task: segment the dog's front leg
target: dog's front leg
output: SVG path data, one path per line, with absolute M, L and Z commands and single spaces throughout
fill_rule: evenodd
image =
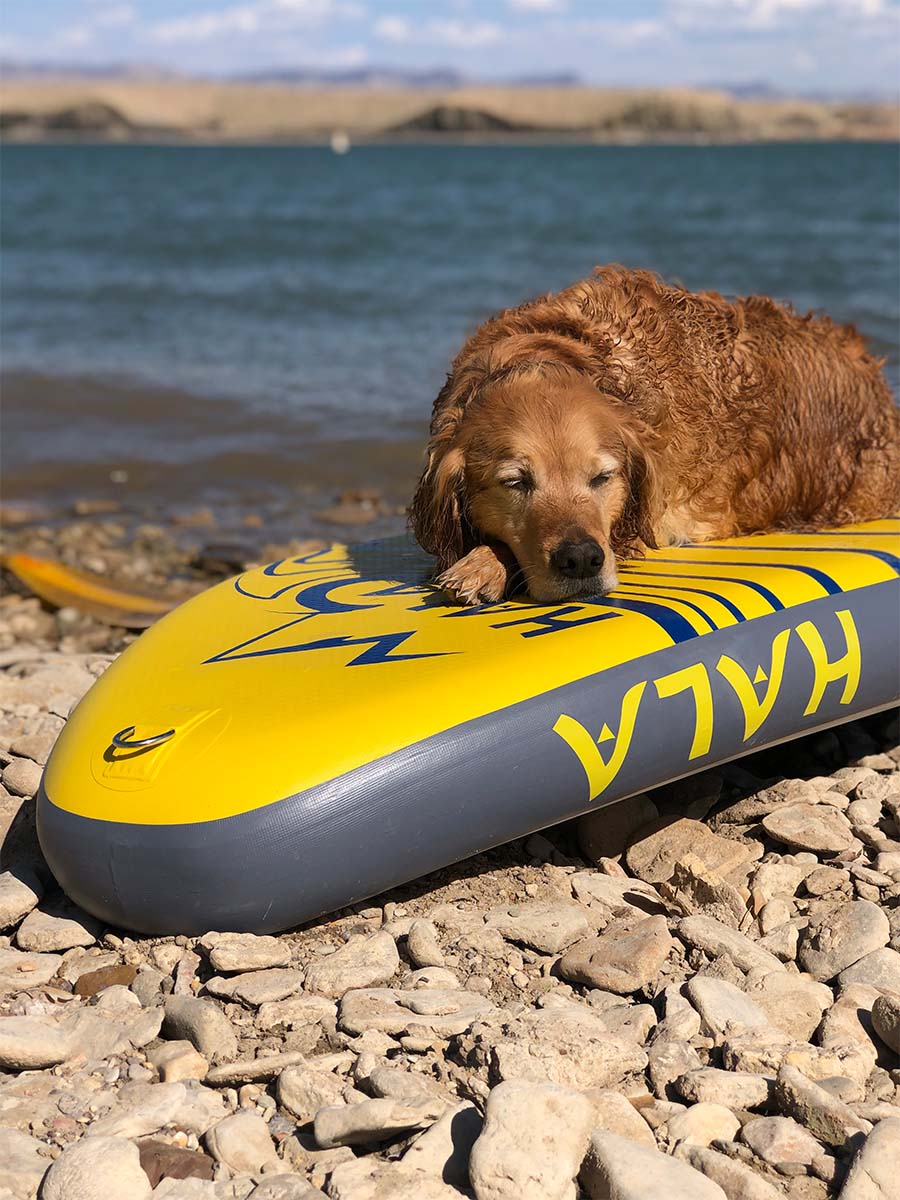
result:
M 438 576 L 436 583 L 459 603 L 472 606 L 479 604 L 498 602 L 504 598 L 509 582 L 518 571 L 518 564 L 509 550 L 502 544 L 484 544 L 477 547 Z

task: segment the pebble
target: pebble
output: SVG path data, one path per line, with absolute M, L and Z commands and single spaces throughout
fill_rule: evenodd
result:
M 310 1123 L 321 1108 L 340 1105 L 346 1084 L 343 1078 L 332 1072 L 305 1065 L 287 1067 L 278 1077 L 276 1093 L 279 1104 L 289 1112 L 301 1126 Z
M 720 1103 L 701 1101 L 673 1117 L 665 1124 L 664 1131 L 671 1145 L 684 1141 L 695 1145 L 708 1146 L 714 1141 L 732 1141 L 741 1127 L 741 1123 L 731 1110 Z
M 108 1113 L 90 1126 L 89 1136 L 101 1136 L 134 1138 L 156 1133 L 175 1119 L 185 1104 L 188 1094 L 183 1084 L 177 1081 L 155 1084 L 136 1084 L 120 1093 Z
M 599 936 L 581 940 L 559 959 L 558 969 L 564 979 L 621 994 L 633 993 L 643 987 L 657 975 L 674 945 L 664 916 L 650 916 L 636 922 L 629 919 L 612 922 Z
M 590 1200 L 648 1200 L 659 1197 L 668 1200 L 725 1200 L 725 1194 L 719 1186 L 691 1166 L 648 1146 L 627 1139 L 608 1131 L 593 1131 L 588 1152 L 581 1170 L 580 1181 Z
M 706 1031 L 714 1037 L 720 1043 L 726 1035 L 750 1029 L 767 1030 L 772 1026 L 767 1013 L 743 991 L 726 980 L 705 976 L 695 976 L 688 981 L 687 988 L 688 995 L 702 1017 Z
M 882 1042 L 896 1054 L 900 1055 L 900 993 L 885 993 L 874 1001 L 871 1012 L 872 1016 L 872 1026 Z
M 241 1084 L 276 1078 L 287 1068 L 306 1063 L 306 1055 L 300 1051 L 288 1051 L 274 1054 L 264 1054 L 252 1059 L 241 1059 L 212 1068 L 207 1075 L 205 1081 L 209 1086 L 235 1086 Z
M 485 1040 L 492 1072 L 500 1081 L 514 1078 L 552 1082 L 582 1090 L 593 1087 L 612 1087 L 632 1072 L 644 1070 L 648 1060 L 647 1053 L 633 1041 L 610 1034 L 599 1019 L 587 1010 L 584 1015 L 552 1008 L 525 1012 L 522 1016 L 505 1022 L 497 1029 L 486 1024 Z
M 441 1181 L 419 1171 L 406 1169 L 402 1163 L 386 1163 L 376 1158 L 364 1157 L 340 1162 L 331 1172 L 328 1181 L 328 1195 L 331 1200 L 460 1200 L 460 1192 Z
M 204 1080 L 209 1070 L 208 1060 L 196 1050 L 190 1041 L 171 1041 L 162 1043 L 159 1047 L 149 1052 L 147 1058 L 156 1069 L 164 1082 L 176 1082 L 188 1079 Z
M 880 907 L 866 899 L 834 904 L 811 922 L 801 939 L 798 956 L 801 967 L 819 981 L 829 981 L 871 952 L 886 945 L 890 934 L 888 919 Z
M 239 1055 L 236 1035 L 226 1016 L 210 1001 L 193 997 L 172 995 L 166 998 L 162 1029 L 165 1037 L 175 1039 L 186 1039 L 213 1064 L 233 1060 Z
M 677 1094 L 674 1084 L 681 1076 L 702 1066 L 702 1061 L 692 1043 L 682 1041 L 668 1042 L 654 1041 L 648 1049 L 648 1074 L 654 1093 L 661 1099 L 666 1098 L 674 1100 Z
M 893 1117 L 879 1122 L 871 1132 L 853 1161 L 840 1193 L 840 1200 L 892 1200 L 896 1196 L 898 1180 L 900 1176 L 900 1117 Z
M 63 723 L 57 718 L 48 717 L 46 720 L 55 722 L 50 728 L 45 728 L 41 731 L 21 736 L 15 739 L 10 745 L 10 753 L 15 756 L 29 758 L 41 766 L 45 765 Z
M 706 866 L 702 859 L 691 853 L 676 862 L 670 881 L 658 884 L 661 895 L 684 914 L 701 913 L 736 928 L 742 923 L 746 915 L 747 905 L 745 898 L 738 889 Z M 778 905 L 786 905 L 786 901 L 780 898 L 765 906 L 763 913 Z M 760 924 L 764 921 L 761 913 Z
M 446 1103 L 437 1099 L 406 1102 L 378 1098 L 365 1100 L 359 1103 L 319 1108 L 314 1120 L 314 1134 L 317 1145 L 325 1149 L 340 1146 L 363 1145 L 393 1140 L 399 1135 L 412 1130 L 424 1128 L 434 1123 L 448 1107 Z
M 675 1148 L 674 1153 L 720 1187 L 729 1200 L 783 1200 L 784 1193 L 747 1166 L 733 1158 L 710 1148 L 697 1146 L 685 1143 Z
M 694 915 L 682 919 L 677 925 L 678 936 L 684 941 L 715 957 L 726 954 L 735 965 L 745 972 L 757 969 L 770 971 L 783 969 L 783 965 L 776 956 L 763 949 L 742 933 L 706 916 Z
M 38 953 L 63 951 L 78 947 L 90 946 L 95 943 L 98 931 L 96 922 L 83 913 L 69 915 L 64 909 L 57 913 L 34 908 L 25 918 L 17 931 L 16 942 L 21 950 Z
M 489 929 L 497 929 L 504 938 L 546 954 L 556 954 L 592 932 L 584 910 L 577 904 L 559 904 L 534 902 L 491 910 L 487 915 L 485 926 Z
M 39 987 L 49 982 L 56 974 L 63 960 L 59 954 L 34 954 L 0 946 L 0 999 L 9 994 L 19 992 L 27 988 Z
M 210 1155 L 236 1173 L 258 1174 L 279 1169 L 280 1165 L 268 1127 L 261 1117 L 247 1110 L 242 1110 L 220 1120 L 208 1130 L 205 1137 L 205 1143 Z
M 42 766 L 28 758 L 15 758 L 3 769 L 1 777 L 3 785 L 11 794 L 27 798 L 33 796 L 38 790 L 42 775 Z
M 662 897 L 652 885 L 638 880 L 601 874 L 594 872 L 578 872 L 571 876 L 572 891 L 578 900 L 586 904 L 591 903 L 614 910 L 628 909 L 637 914 L 653 914 L 666 912 Z
M 835 854 L 847 850 L 853 843 L 853 835 L 850 823 L 842 813 L 828 805 L 819 803 L 815 804 L 797 804 L 779 808 L 763 817 L 762 824 L 769 836 L 787 845 L 818 854 Z
M 427 920 L 419 919 L 412 922 L 407 939 L 407 948 L 410 959 L 415 967 L 419 968 L 442 967 L 444 962 L 444 956 L 437 940 L 437 932 L 432 922 Z
M 883 947 L 862 957 L 839 973 L 837 980 L 841 986 L 858 983 L 897 993 L 900 993 L 900 952 L 890 947 Z
M 593 1128 L 605 1130 L 651 1147 L 656 1147 L 656 1141 L 647 1123 L 639 1114 L 637 1110 L 623 1094 L 611 1090 L 591 1089 L 584 1093 L 590 1100 L 594 1109 Z
M 471 1150 L 481 1133 L 484 1121 L 481 1114 L 471 1102 L 464 1102 L 449 1109 L 414 1141 L 402 1159 L 405 1166 L 459 1188 L 467 1188 L 470 1182 L 469 1165 Z
M 47 1144 L 19 1130 L 0 1127 L 0 1196 L 5 1196 L 13 1200 L 37 1195 L 39 1186 L 51 1163 L 51 1149 Z
M 305 986 L 310 991 L 338 999 L 351 989 L 371 988 L 388 983 L 399 968 L 400 962 L 395 942 L 389 933 L 380 931 L 370 936 L 354 935 L 343 946 L 320 962 L 308 967 Z
M 297 1175 L 275 1175 L 260 1183 L 258 1187 L 253 1189 L 248 1200 L 324 1200 L 324 1193 L 315 1188 Z
M 100 1136 L 83 1139 L 68 1147 L 51 1166 L 44 1180 L 41 1195 L 43 1200 L 125 1200 L 146 1200 L 151 1194 L 151 1187 L 147 1176 L 141 1167 L 138 1148 L 126 1138 Z
M 463 989 L 373 989 L 348 990 L 344 995 L 340 1005 L 339 1025 L 350 1034 L 361 1034 L 372 1029 L 393 1035 L 409 1033 L 413 1031 L 448 1038 L 464 1033 L 475 1020 L 489 1012 L 492 1006 L 488 999 Z
M 669 984 L 657 997 L 657 1003 L 661 1003 L 663 1015 L 654 1032 L 654 1040 L 680 1041 L 688 1041 L 697 1035 L 702 1027 L 700 1015 L 684 994 L 684 986 L 677 984 Z
M 289 1030 L 322 1022 L 333 1022 L 337 1014 L 337 1006 L 333 1001 L 321 996 L 302 994 L 296 994 L 283 1001 L 262 1003 L 256 1013 L 256 1022 L 260 1029 L 267 1031 L 278 1028 L 283 1028 Z
M 756 1117 L 742 1126 L 742 1139 L 763 1161 L 773 1166 L 789 1163 L 810 1166 L 820 1158 L 823 1152 L 819 1143 L 804 1127 L 788 1116 Z
M 35 1016 L 10 1016 L 0 1018 L 0 1068 L 11 1071 L 38 1070 L 54 1066 L 65 1061 L 72 1054 L 73 1042 L 71 1033 L 50 1020 Z
M 744 985 L 744 994 L 766 1014 L 773 1025 L 789 1036 L 800 1041 L 809 1041 L 821 1020 L 823 1013 L 832 1005 L 834 998 L 831 987 L 811 979 L 808 975 L 781 970 L 776 972 L 749 972 Z
M 764 1029 L 756 1028 L 729 1034 L 721 1044 L 721 1060 L 724 1067 L 730 1071 L 764 1074 L 774 1073 L 784 1060 L 789 1051 L 797 1044 L 771 1026 Z
M 304 981 L 303 971 L 289 968 L 264 968 L 229 977 L 213 977 L 206 982 L 205 989 L 209 994 L 222 998 L 234 999 L 253 1007 L 285 999 L 300 990 Z
M 260 1183 L 250 1194 L 249 1200 L 324 1200 L 324 1194 L 319 1190 L 297 1175 L 279 1175 L 269 1178 Z
M 388 1066 L 378 1066 L 369 1072 L 365 1079 L 365 1085 L 375 1097 L 407 1101 L 439 1098 L 443 1100 L 448 1099 L 440 1087 L 430 1076 L 396 1067 Z
M 190 1150 L 180 1146 L 171 1144 L 158 1138 L 149 1138 L 138 1144 L 141 1164 L 153 1188 L 165 1178 L 213 1180 L 215 1164 L 208 1156 L 198 1151 Z
M 847 1144 L 855 1135 L 867 1133 L 871 1127 L 867 1121 L 860 1120 L 849 1107 L 814 1081 L 809 1079 L 794 1066 L 785 1063 L 780 1068 L 776 1079 L 775 1096 L 778 1107 L 783 1114 L 800 1122 L 820 1141 L 839 1149 Z
M 815 896 L 821 896 L 848 886 L 850 882 L 850 875 L 848 871 L 841 868 L 826 866 L 821 866 L 811 872 L 804 880 L 804 886 L 808 895 Z
M 80 972 L 75 976 L 73 990 L 75 995 L 86 997 L 91 997 L 113 986 L 123 986 L 127 987 L 132 984 L 137 974 L 137 969 L 134 965 L 122 964 L 111 964 Z M 96 959 L 86 961 L 98 961 Z
M 673 874 L 676 862 L 690 854 L 702 860 L 708 869 L 723 877 L 751 859 L 751 849 L 743 843 L 716 835 L 702 822 L 686 818 L 666 817 L 650 823 L 638 831 L 625 853 L 625 859 L 629 872 L 648 883 L 655 884 L 669 880 Z
M 43 889 L 37 877 L 31 873 L 22 871 L 17 872 L 3 871 L 0 875 L 0 930 L 4 930 L 19 923 L 39 902 L 43 893 Z
M 590 1101 L 580 1093 L 551 1083 L 530 1083 L 511 1079 L 493 1088 L 488 1098 L 483 1129 L 472 1149 L 469 1165 L 470 1178 L 478 1200 L 575 1200 L 577 1176 L 589 1142 L 594 1115 Z
M 712 1067 L 702 1067 L 686 1073 L 675 1080 L 675 1088 L 679 1094 L 692 1103 L 707 1102 L 733 1109 L 751 1109 L 766 1106 L 772 1101 L 774 1095 L 775 1077 L 771 1075 L 745 1072 L 734 1072 Z
M 291 944 L 272 936 L 261 936 L 245 933 L 208 933 L 201 940 L 201 944 L 208 952 L 210 964 L 216 971 L 227 972 L 255 971 L 265 968 L 286 966 L 291 960 Z

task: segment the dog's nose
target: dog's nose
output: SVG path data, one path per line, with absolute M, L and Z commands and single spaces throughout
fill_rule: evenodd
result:
M 604 564 L 604 551 L 592 537 L 579 541 L 568 540 L 561 543 L 551 555 L 550 562 L 553 568 L 565 577 L 573 579 L 584 579 L 597 575 Z

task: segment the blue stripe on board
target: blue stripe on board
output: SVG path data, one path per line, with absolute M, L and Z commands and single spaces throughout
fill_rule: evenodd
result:
M 587 599 L 582 602 L 587 605 L 612 608 L 636 612 L 653 620 L 670 636 L 675 643 L 682 643 L 700 635 L 685 617 L 664 605 L 653 602 L 605 597 L 601 599 Z
M 830 595 L 840 594 L 843 590 L 830 576 L 816 568 L 794 564 L 771 562 L 754 562 L 753 567 L 764 567 L 795 571 L 804 574 L 815 581 Z M 692 564 L 691 560 L 668 558 L 654 558 L 648 560 L 651 564 L 662 563 L 676 564 L 682 567 L 699 564 Z M 746 562 L 723 560 L 712 560 L 710 565 L 748 568 Z M 737 547 L 709 547 L 729 552 L 743 548 Z M 702 548 L 691 546 L 692 550 Z M 766 546 L 766 550 L 772 549 Z
M 764 585 L 754 581 L 732 577 L 726 577 L 704 574 L 702 578 L 706 581 L 725 582 L 740 585 L 751 589 L 764 599 L 776 611 L 782 611 L 784 606 L 780 599 L 768 588 Z M 661 576 L 672 577 L 673 572 L 664 572 L 658 573 L 648 569 L 644 569 L 639 572 L 628 572 L 655 577 Z M 651 560 L 647 560 L 647 567 L 651 565 Z
M 811 546 L 789 547 L 763 546 L 758 547 L 746 545 L 721 547 L 723 551 L 729 552 L 752 553 L 827 553 L 864 554 L 882 561 L 900 575 L 900 558 L 896 555 L 886 551 L 865 548 L 830 546 Z M 717 549 L 712 544 L 706 545 L 690 546 L 691 550 Z
M 655 599 L 662 601 L 668 601 L 672 604 L 682 605 L 690 609 L 698 615 L 709 628 L 711 630 L 715 630 L 719 628 L 706 613 L 697 605 L 689 601 L 677 598 L 658 593 L 653 594 Z M 618 597 L 620 594 L 617 588 L 614 593 Z M 627 584 L 622 586 L 628 588 Z
M 739 622 L 743 622 L 746 618 L 739 608 L 731 601 L 717 593 L 703 588 L 675 585 L 662 585 L 666 590 L 691 593 L 708 597 L 718 602 Z M 658 585 L 642 582 L 634 582 L 622 581 L 620 586 L 630 588 L 650 589 Z M 681 603 L 688 603 L 686 600 Z

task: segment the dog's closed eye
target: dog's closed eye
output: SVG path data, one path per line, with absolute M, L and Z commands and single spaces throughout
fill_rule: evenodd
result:
M 498 483 L 502 486 L 513 491 L 524 493 L 528 493 L 534 490 L 535 485 L 533 476 L 529 472 L 521 470 L 517 470 L 513 472 L 504 473 L 498 476 Z
M 592 478 L 590 482 L 590 487 L 594 489 L 600 488 L 609 482 L 615 473 L 613 470 L 599 473 Z

